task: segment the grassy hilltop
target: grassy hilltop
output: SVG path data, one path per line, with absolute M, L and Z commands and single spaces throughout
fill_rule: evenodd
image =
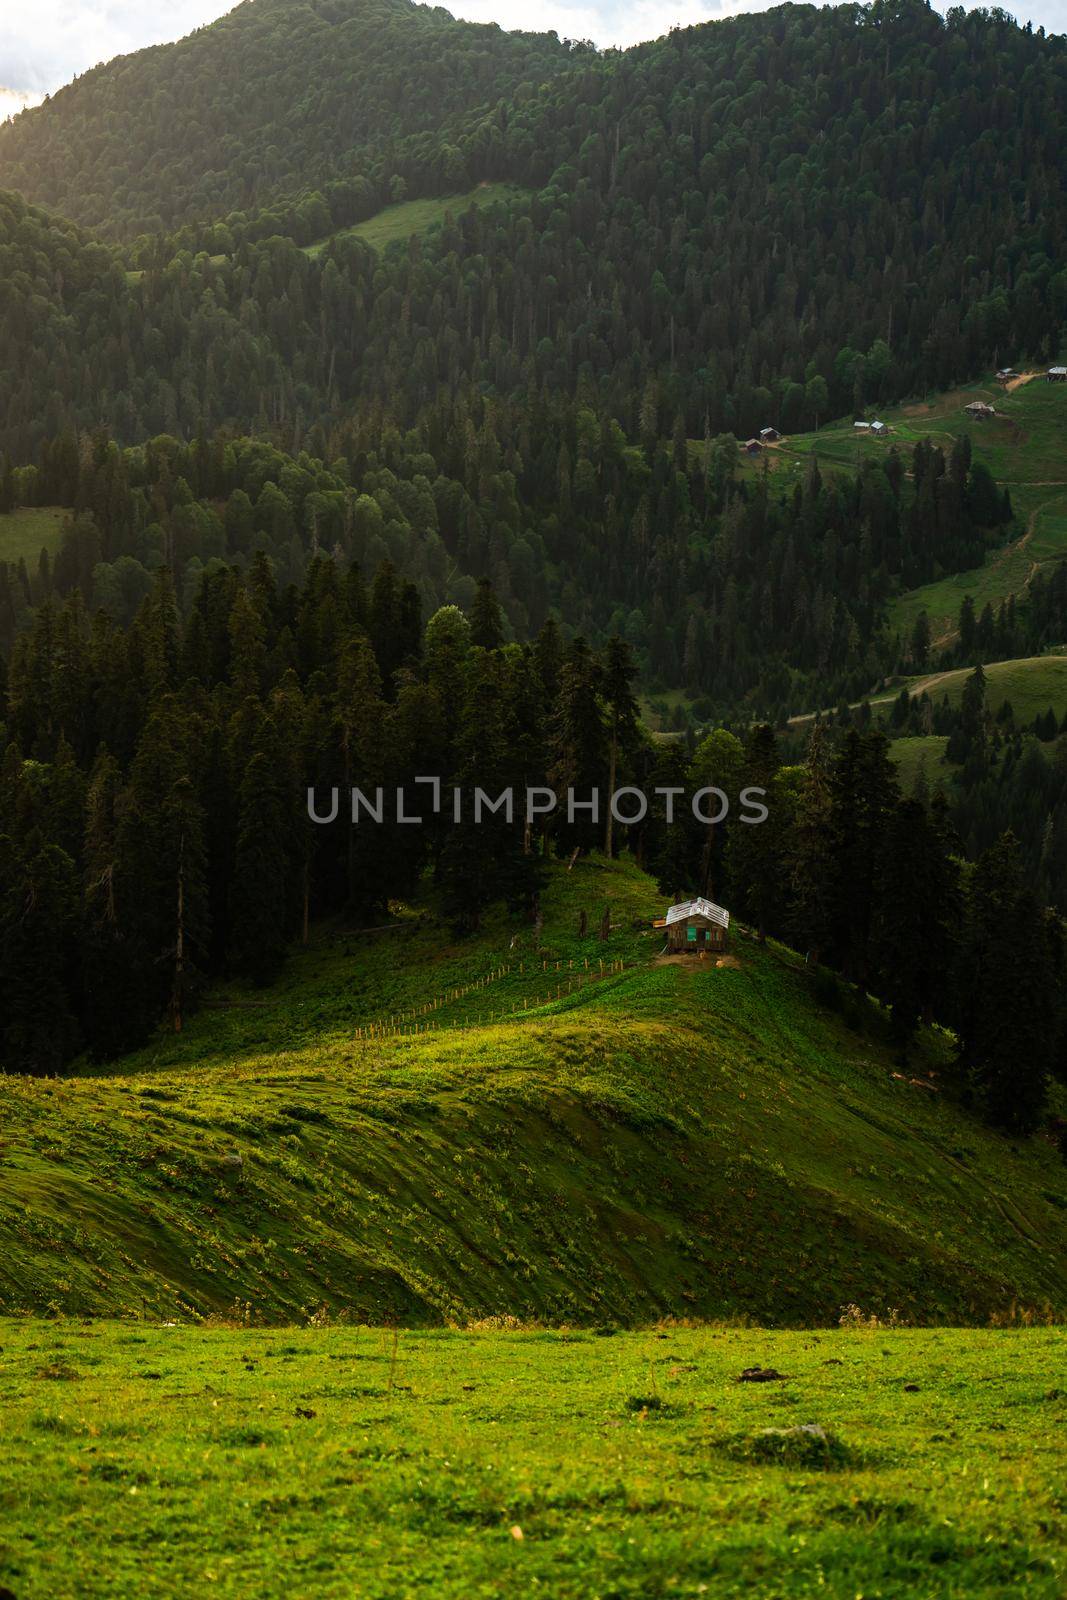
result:
M 729 967 L 658 965 L 659 940 L 648 924 L 663 903 L 637 867 L 593 860 L 553 871 L 540 950 L 529 927 L 498 916 L 479 939 L 457 944 L 426 907 L 399 909 L 395 929 L 361 936 L 324 932 L 269 993 L 218 992 L 179 1039 L 167 1036 L 114 1070 L 55 1081 L 2 1078 L 0 1309 L 193 1317 L 234 1307 L 255 1321 L 299 1319 L 321 1308 L 366 1320 L 428 1323 L 505 1314 L 562 1321 L 631 1323 L 669 1314 L 825 1325 L 847 1301 L 924 1320 L 983 1320 L 1015 1301 L 1038 1308 L 1066 1302 L 1062 1162 L 1043 1140 L 1013 1146 L 961 1112 L 935 1076 L 948 1062 L 947 1042 L 930 1035 L 908 1077 L 898 1076 L 875 1009 L 846 994 L 842 1016 L 820 1005 L 796 957 L 739 937 Z M 581 908 L 595 929 L 605 904 L 613 910 L 610 940 L 576 934 Z

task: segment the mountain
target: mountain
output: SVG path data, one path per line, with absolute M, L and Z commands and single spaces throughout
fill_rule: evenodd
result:
M 247 0 L 221 19 L 173 45 L 152 47 L 92 69 L 48 99 L 45 105 L 0 128 L 0 173 L 4 183 L 84 224 L 121 238 L 262 208 L 278 195 L 321 189 L 331 205 L 367 203 L 399 150 L 411 160 L 431 136 L 453 121 L 477 142 L 495 137 L 494 107 L 504 98 L 525 98 L 587 51 L 561 43 L 554 35 L 502 31 L 497 25 L 458 22 L 440 8 L 393 0 Z M 444 185 L 454 184 L 460 160 L 444 141 L 433 140 L 431 161 Z
M 249 1301 L 257 1319 L 286 1320 L 318 1306 L 361 1322 L 442 1322 L 498 1315 L 583 1323 L 750 1316 L 768 1324 L 828 1324 L 848 1302 L 922 1321 L 981 1321 L 1010 1304 L 1063 1307 L 1067 1288 L 1057 1237 L 1058 1156 L 1043 1140 L 1011 1148 L 958 1107 L 946 1078 L 947 1052 L 934 1034 L 924 1037 L 909 1073 L 896 1072 L 873 1007 L 847 997 L 844 1017 L 822 1007 L 797 958 L 738 936 L 728 964 L 697 971 L 657 963 L 656 886 L 634 867 L 597 858 L 555 868 L 545 890 L 542 938 L 495 913 L 478 939 L 455 946 L 426 903 L 396 929 L 359 938 L 327 926 L 275 990 L 223 989 L 180 1039 L 162 1039 L 109 1071 L 48 1085 L 0 1077 L 4 1138 L 2 1310 L 52 1307 L 77 1314 L 203 1315 Z M 607 907 L 615 927 L 608 941 L 576 935 L 579 913 Z
M 1067 311 L 1067 40 L 1035 36 L 1000 13 L 937 14 L 922 0 L 820 9 L 793 7 L 682 31 L 622 53 L 582 54 L 538 87 L 506 90 L 489 116 L 468 127 L 443 93 L 438 123 L 405 140 L 400 123 L 438 115 L 406 36 L 442 28 L 460 47 L 479 32 L 396 0 L 395 25 L 372 32 L 408 112 L 383 112 L 371 92 L 364 120 L 381 144 L 373 171 L 343 157 L 334 114 L 317 121 L 307 100 L 319 81 L 297 42 L 285 58 L 286 88 L 234 99 L 216 88 L 239 44 L 306 10 L 258 1 L 189 40 L 101 70 L 0 131 L 0 173 L 26 197 L 115 232 L 130 209 L 122 163 L 136 159 L 137 209 L 170 207 L 164 230 L 187 221 L 177 245 L 225 255 L 275 232 L 309 245 L 401 194 L 439 195 L 502 179 L 532 191 L 471 239 L 448 229 L 378 268 L 366 337 L 337 352 L 363 401 L 387 399 L 405 426 L 439 390 L 470 384 L 528 402 L 541 386 L 570 394 L 588 388 L 627 428 L 669 432 L 677 419 L 692 438 L 728 428 L 742 436 L 770 422 L 794 430 L 843 411 L 967 378 L 1001 360 L 1056 355 Z M 235 116 L 237 130 L 202 141 L 161 114 L 156 81 L 172 64 L 182 106 L 211 102 L 196 121 Z M 169 250 L 163 239 L 142 243 L 138 264 L 161 266 Z M 340 249 L 317 256 L 345 279 L 348 254 Z M 308 29 L 308 50 L 331 33 L 325 22 Z M 244 171 L 260 173 L 258 195 L 247 192 Z M 507 36 L 488 30 L 507 61 Z M 356 71 L 338 51 L 336 73 Z

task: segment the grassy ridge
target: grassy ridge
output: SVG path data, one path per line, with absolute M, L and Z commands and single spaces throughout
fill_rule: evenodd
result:
M 532 932 L 500 918 L 476 941 L 457 947 L 429 915 L 396 933 L 320 942 L 303 954 L 265 1006 L 235 990 L 236 1007 L 203 1011 L 180 1041 L 165 1039 L 114 1074 L 52 1082 L 0 1079 L 0 1309 L 193 1316 L 241 1304 L 257 1319 L 290 1320 L 322 1306 L 370 1321 L 431 1322 L 503 1314 L 559 1320 L 635 1322 L 666 1314 L 749 1317 L 791 1324 L 831 1321 L 845 1301 L 899 1305 L 911 1318 L 983 1320 L 1015 1298 L 1035 1306 L 1067 1304 L 1062 1165 L 1043 1142 L 1012 1147 L 963 1116 L 943 1094 L 894 1076 L 894 1062 L 869 1015 L 856 1007 L 857 1032 L 818 1005 L 792 956 L 740 941 L 736 968 L 656 965 L 648 920 L 662 905 L 638 870 L 592 861 L 554 874 L 545 898 L 544 948 L 535 953 Z M 360 1042 L 357 1027 L 436 997 L 438 1032 Z M 579 909 L 595 915 L 606 902 L 614 908 L 608 957 L 636 964 L 603 979 L 580 964 L 605 948 L 576 934 Z M 511 964 L 511 973 L 450 1003 L 449 992 Z M 944 1064 L 945 1042 L 926 1040 L 922 1071 Z
M 425 1593 L 451 1600 L 539 1593 L 563 1600 L 709 1594 L 721 1600 L 880 1595 L 899 1600 L 1001 1600 L 1010 1594 L 1053 1600 L 1063 1592 L 1062 1509 L 1063 1335 L 1052 1329 L 971 1332 L 862 1329 L 809 1335 L 675 1326 L 607 1338 L 573 1331 L 403 1332 L 347 1327 L 266 1330 L 29 1322 L 4 1325 L 0 1385 L 5 1422 L 0 1471 L 0 1580 L 23 1600 L 126 1595 L 316 1596 L 385 1600 Z M 737 1383 L 741 1370 L 772 1365 L 782 1381 Z M 767 1433 L 812 1423 L 826 1435 Z
M 994 716 L 1006 701 L 1010 702 L 1016 723 L 1024 725 L 1051 708 L 1061 717 L 1067 710 L 1067 655 L 1052 654 L 993 663 L 984 666 L 987 707 Z M 964 686 L 973 669 L 969 667 L 913 680 L 909 687 L 913 696 L 926 691 L 936 704 L 945 698 L 951 707 L 958 707 L 961 702 Z
M 1067 652 L 1055 651 L 1042 656 L 1019 658 L 984 665 L 987 709 L 995 716 L 1006 700 L 1011 703 L 1015 723 L 1025 725 L 1050 708 L 1061 718 L 1067 711 Z M 922 674 L 897 680 L 897 687 L 868 697 L 871 706 L 883 710 L 892 705 L 904 687 L 913 699 L 926 693 L 936 705 L 946 698 L 950 706 L 959 707 L 964 685 L 975 668 L 967 667 Z M 803 713 L 790 718 L 790 725 L 802 725 L 812 720 L 813 713 Z M 836 708 L 823 708 L 828 712 Z

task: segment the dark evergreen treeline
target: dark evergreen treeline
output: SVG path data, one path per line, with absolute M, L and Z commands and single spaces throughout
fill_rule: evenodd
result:
M 992 846 L 1006 828 L 1017 838 L 1028 887 L 1044 902 L 1067 914 L 1067 715 L 1060 717 L 1051 706 L 1024 725 L 1018 722 L 1010 700 L 1003 700 L 993 715 L 987 705 L 985 675 L 980 664 L 966 681 L 958 708 L 925 694 L 911 699 L 904 688 L 886 722 L 893 736 L 937 735 L 946 738 L 945 764 L 922 763 L 917 780 L 917 795 L 924 800 L 936 789 L 943 789 L 949 801 L 953 823 L 969 855 L 975 857 Z
M 81 1049 L 104 1060 L 140 1044 L 164 1015 L 178 1028 L 203 979 L 230 973 L 267 984 L 314 918 L 338 912 L 369 922 L 431 874 L 445 912 L 460 929 L 473 929 L 492 900 L 533 915 L 545 852 L 631 849 L 669 893 L 714 893 L 760 933 L 777 933 L 888 1003 L 903 1051 L 921 1018 L 957 1027 L 965 1079 L 992 1120 L 1019 1130 L 1034 1126 L 1063 1041 L 1061 924 L 1027 888 L 1016 844 L 998 839 L 973 868 L 963 865 L 943 807 L 900 798 L 882 734 L 849 732 L 833 751 L 818 728 L 804 766 L 782 766 L 770 728 L 712 733 L 695 749 L 650 739 L 638 722 L 633 655 L 621 638 L 595 654 L 580 636 L 565 646 L 551 620 L 532 645 L 506 644 L 501 611 L 488 581 L 479 584 L 468 613 L 447 605 L 422 624 L 417 592 L 386 563 L 367 586 L 357 566 L 314 555 L 302 587 L 277 588 L 269 561 L 258 553 L 243 571 L 225 564 L 205 574 L 183 622 L 169 569 L 163 566 L 129 626 L 86 612 L 79 589 L 62 606 L 45 599 L 0 676 L 4 753 L 0 769 L 0 1056 L 14 1070 L 54 1072 Z M 599 816 L 559 809 L 530 821 L 521 798 L 533 787 L 603 793 Z M 702 821 L 668 790 L 692 792 L 714 783 L 733 803 L 725 820 Z M 640 788 L 652 803 L 632 826 L 610 818 L 605 796 L 626 784 Z M 766 790 L 769 818 L 756 826 L 739 821 L 741 791 Z M 470 801 L 476 786 L 492 798 L 513 787 L 517 805 L 474 818 Z M 352 827 L 348 799 L 354 786 L 382 815 Z M 440 776 L 446 801 L 435 816 L 417 778 Z M 308 819 L 308 787 L 322 816 L 338 790 L 337 820 L 320 826 Z M 395 798 L 401 786 L 424 822 L 405 824 Z M 454 784 L 467 796 L 457 826 L 447 797 Z
M 302 582 L 308 561 L 319 549 L 373 571 L 386 559 L 411 576 L 427 613 L 448 602 L 469 605 L 480 577 L 492 580 L 515 636 L 530 638 L 550 616 L 599 643 L 618 633 L 633 649 L 645 682 L 684 686 L 724 708 L 744 700 L 777 716 L 826 697 L 855 698 L 886 673 L 923 658 L 884 631 L 885 602 L 902 587 L 975 565 L 998 530 L 977 520 L 1011 514 L 970 463 L 966 439 L 945 459 L 939 449 L 925 452 L 911 482 L 895 450 L 857 475 L 822 477 L 816 460 L 792 487 L 770 478 L 743 481 L 732 437 L 692 448 L 680 434 L 668 445 L 650 425 L 642 442 L 629 443 L 617 420 L 592 408 L 545 402 L 530 416 L 485 400 L 472 411 L 460 401 L 435 408 L 422 427 L 403 435 L 380 417 L 353 421 L 331 431 L 323 455 L 287 456 L 262 440 L 198 437 L 188 446 L 165 434 L 123 452 L 103 435 L 66 432 L 42 444 L 37 467 L 0 466 L 0 512 L 17 503 L 70 505 L 73 513 L 57 554 L 29 570 L 0 562 L 0 647 L 9 645 L 41 601 L 80 590 L 86 606 L 130 622 L 164 562 L 173 571 L 182 610 L 187 613 L 203 574 L 263 551 L 280 586 Z
M 1032 1131 L 1044 1110 L 1049 1078 L 1067 1071 L 1067 969 L 1062 918 L 1046 908 L 1029 883 L 1018 842 L 1011 833 L 1000 833 L 972 860 L 966 860 L 945 799 L 902 798 L 884 733 L 850 729 L 833 746 L 821 724 L 816 728 L 803 766 L 777 768 L 772 732 L 764 726 L 750 733 L 741 766 L 745 780 L 768 783 L 772 799 L 769 822 L 761 827 L 730 826 L 720 881 L 728 899 L 760 932 L 774 932 L 890 1006 L 893 1031 L 904 1056 L 918 1023 L 937 1020 L 957 1033 L 960 1081 L 990 1122 L 1010 1130 Z M 821 986 L 826 1001 L 851 1007 L 847 994 L 832 981 Z

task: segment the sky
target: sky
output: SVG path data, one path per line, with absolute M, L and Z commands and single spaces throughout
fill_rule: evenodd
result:
M 67 0 L 0 0 L 0 119 L 40 99 L 95 64 L 151 44 L 175 40 L 233 8 L 230 0 Z M 778 0 L 614 0 L 454 0 L 441 0 L 454 15 L 477 21 L 496 21 L 503 27 L 539 31 L 554 29 L 562 37 L 590 39 L 602 46 L 625 46 L 661 35 L 674 24 L 689 25 L 747 11 L 766 9 Z M 1000 0 L 1003 9 L 1050 32 L 1067 33 L 1067 0 Z M 946 9 L 951 0 L 934 0 L 940 9 Z

